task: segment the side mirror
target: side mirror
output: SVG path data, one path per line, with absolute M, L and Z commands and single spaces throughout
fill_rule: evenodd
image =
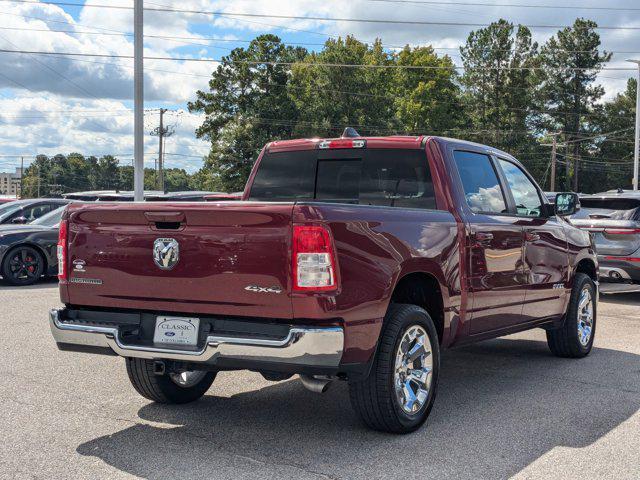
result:
M 27 218 L 23 217 L 17 217 L 11 220 L 12 225 L 13 224 L 27 224 L 28 222 Z
M 576 193 L 568 192 L 564 192 L 556 195 L 555 206 L 555 214 L 558 216 L 570 216 L 574 214 L 580 210 L 580 204 L 578 195 Z

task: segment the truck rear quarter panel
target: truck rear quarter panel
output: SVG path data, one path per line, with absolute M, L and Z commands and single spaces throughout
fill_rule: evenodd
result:
M 460 308 L 460 259 L 458 239 L 458 225 L 453 215 L 447 211 L 408 209 L 357 205 L 351 206 L 315 203 L 298 205 L 294 208 L 293 223 L 322 223 L 330 227 L 335 242 L 341 287 L 337 294 L 292 294 L 293 318 L 342 318 L 345 324 L 345 363 L 355 363 L 368 361 L 377 344 L 384 316 L 394 289 L 400 279 L 409 273 L 419 272 L 433 276 L 440 284 L 445 311 L 444 342 L 448 341 L 451 324 L 457 321 Z

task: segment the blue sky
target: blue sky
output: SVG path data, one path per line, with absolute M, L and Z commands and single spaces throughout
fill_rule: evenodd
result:
M 89 154 L 117 153 L 123 162 L 130 161 L 133 148 L 132 81 L 132 60 L 95 57 L 71 58 L 0 53 L 0 171 L 11 169 L 19 164 L 19 159 L 10 155 L 25 155 L 27 163 L 34 155 L 79 152 Z M 145 46 L 145 55 L 217 59 L 261 33 L 276 33 L 288 43 L 317 44 L 332 36 L 352 34 L 367 42 L 379 36 L 387 46 L 430 44 L 459 63 L 457 49 L 473 28 L 462 26 L 416 26 L 260 18 L 236 18 L 189 14 L 146 12 L 145 31 L 147 35 L 196 38 L 187 40 L 148 37 Z M 640 27 L 640 11 L 524 8 L 434 4 L 430 5 L 374 0 L 305 0 L 301 1 L 247 0 L 224 1 L 196 0 L 173 1 L 158 0 L 144 2 L 147 7 L 165 6 L 182 9 L 326 17 L 391 19 L 465 23 L 488 23 L 501 17 L 528 25 L 570 25 L 578 15 L 593 19 L 603 26 Z M 131 6 L 132 0 L 94 0 L 83 2 L 84 7 L 54 6 L 43 2 L 32 4 L 0 1 L 0 49 L 132 55 L 132 11 L 87 7 L 91 4 Z M 205 89 L 215 63 L 149 60 L 145 62 L 146 131 L 157 127 L 158 107 L 171 108 L 166 121 L 176 127 L 176 134 L 167 140 L 167 166 L 197 170 L 208 150 L 207 144 L 195 138 L 194 131 L 203 118 L 186 112 L 186 102 L 194 98 L 196 89 Z M 602 30 L 603 48 L 615 52 L 611 66 L 628 67 L 624 60 L 630 57 L 640 58 L 640 31 Z M 627 79 L 635 73 L 627 71 L 606 71 L 599 78 L 609 98 L 624 89 Z M 574 1 L 574 5 L 611 8 L 639 8 L 636 0 Z M 470 3 L 565 5 L 547 0 L 469 0 Z M 147 136 L 146 161 L 152 167 L 158 138 Z M 543 42 L 556 30 L 541 28 L 532 28 L 536 40 Z M 59 33 L 51 30 L 65 30 L 76 33 Z M 306 45 L 311 50 L 319 47 Z

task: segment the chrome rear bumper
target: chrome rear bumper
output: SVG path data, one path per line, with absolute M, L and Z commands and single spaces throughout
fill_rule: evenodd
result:
M 242 338 L 208 335 L 203 350 L 190 350 L 153 346 L 127 345 L 121 341 L 117 327 L 89 325 L 60 320 L 60 310 L 50 310 L 50 327 L 56 343 L 60 345 L 72 345 L 86 347 L 90 351 L 91 347 L 102 348 L 108 347 L 119 356 L 161 360 L 172 360 L 188 362 L 200 362 L 216 365 L 221 359 L 226 359 L 256 363 L 256 369 L 261 364 L 285 364 L 289 366 L 318 367 L 337 367 L 340 363 L 344 346 L 343 328 L 335 327 L 310 328 L 304 327 L 292 327 L 287 336 L 281 339 Z

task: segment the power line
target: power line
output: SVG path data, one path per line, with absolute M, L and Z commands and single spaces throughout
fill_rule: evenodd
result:
M 625 132 L 634 128 L 634 126 L 630 127 L 611 132 L 598 134 L 590 137 L 585 137 L 563 142 L 564 144 L 577 143 L 587 140 L 597 139 L 600 138 L 604 136 L 618 134 L 618 133 Z
M 0 15 L 10 15 L 30 19 L 40 20 L 49 23 L 60 23 L 72 26 L 80 26 L 101 31 L 93 32 L 82 32 L 42 29 L 19 29 L 17 30 L 37 31 L 63 33 L 115 36 L 119 35 L 128 36 L 133 36 L 133 33 L 95 27 L 80 23 L 73 23 L 66 21 L 56 21 L 38 17 L 9 13 L 0 11 Z M 251 43 L 255 39 L 232 39 L 209 37 L 172 36 L 164 35 L 147 35 L 144 37 L 174 41 L 185 41 L 183 43 L 200 46 L 209 46 L 212 48 L 223 48 L 197 42 L 192 42 L 188 40 L 211 41 L 230 42 Z M 273 28 L 320 35 L 334 40 L 340 38 L 326 33 L 298 29 L 281 25 L 276 25 L 258 22 L 253 22 L 241 19 L 235 20 L 247 23 L 255 23 Z M 324 46 L 326 43 L 312 42 L 282 42 L 283 45 L 290 46 Z M 570 53 L 590 53 L 590 50 L 579 50 L 555 49 L 554 51 Z M 381 44 L 384 48 L 391 49 L 403 49 L 406 45 L 401 45 Z M 616 50 L 608 53 L 617 54 L 633 54 L 640 53 L 640 51 L 630 51 Z M 434 47 L 430 45 L 428 46 L 435 50 L 459 50 L 460 47 Z M 364 43 L 375 43 L 370 40 L 360 40 Z M 499 49 L 496 51 L 512 51 L 507 49 Z M 3 27 L 7 29 L 14 29 L 17 27 Z M 0 0 L 1 1 L 13 1 L 11 0 Z M 155 5 L 164 6 L 159 4 L 152 4 Z
M 230 48 L 220 47 L 204 42 L 252 43 L 256 39 L 234 39 L 214 37 L 180 36 L 144 34 L 144 38 L 148 38 L 173 41 L 198 46 L 206 46 L 212 48 L 217 48 L 230 51 Z M 132 37 L 134 34 L 127 32 L 112 32 L 61 30 L 41 28 L 0 27 L 0 30 L 40 32 L 47 33 L 59 33 L 77 35 L 110 36 L 121 36 Z M 316 46 L 321 47 L 327 44 L 324 42 L 289 42 L 281 41 L 282 45 L 295 47 Z M 640 50 L 607 50 L 608 53 L 615 54 L 639 54 Z M 436 47 L 428 45 L 429 48 L 438 51 L 459 51 L 460 47 Z M 593 51 L 589 50 L 578 50 L 554 49 L 554 52 L 579 53 L 589 53 Z M 391 49 L 401 49 L 407 45 L 398 45 L 384 44 L 385 47 Z M 492 49 L 492 51 L 511 52 L 513 49 Z
M 582 113 L 559 111 L 548 109 L 526 108 L 502 107 L 501 110 L 548 114 L 554 113 L 557 114 L 564 114 L 572 116 L 591 117 L 598 117 L 601 115 L 594 113 Z M 371 98 L 380 98 L 390 100 L 397 98 L 392 95 L 382 95 L 370 94 L 362 92 L 355 92 L 332 89 L 332 92 Z M 146 70 L 161 72 L 193 77 L 210 78 L 212 75 L 197 74 L 147 67 Z M 91 63 L 117 66 L 132 69 L 133 66 L 125 64 L 110 62 L 105 62 L 86 60 L 78 58 L 70 58 L 74 61 Z M 285 88 L 298 88 L 303 89 L 306 87 L 298 87 L 294 85 L 290 85 L 280 84 L 272 82 L 267 83 L 272 86 L 279 86 Z M 524 88 L 512 87 L 505 87 L 505 91 L 522 90 L 528 90 Z M 455 105 L 463 103 L 456 101 L 442 102 L 441 100 L 440 104 L 444 103 Z M 617 118 L 636 118 L 632 115 L 618 115 Z M 493 104 L 487 104 L 488 109 L 496 106 Z
M 539 9 L 556 9 L 579 10 L 608 11 L 640 11 L 640 8 L 626 7 L 596 7 L 580 5 L 552 5 L 530 4 L 498 3 L 465 2 L 455 1 L 448 2 L 429 0 L 365 0 L 371 2 L 401 4 L 426 5 L 461 6 L 500 7 Z M 128 10 L 132 7 L 105 5 L 86 5 L 69 2 L 42 2 L 35 0 L 0 0 L 15 3 L 44 3 L 61 6 L 108 8 Z
M 447 2 L 439 1 L 412 0 L 365 0 L 372 2 L 402 4 L 427 5 L 441 5 L 470 6 L 493 7 L 525 8 L 532 9 L 555 9 L 578 10 L 609 11 L 640 11 L 640 8 L 628 7 L 595 7 L 580 5 L 551 5 L 529 4 L 497 3 L 464 2 L 452 1 Z
M 241 12 L 179 9 L 166 7 L 144 7 L 145 11 L 169 13 L 183 13 L 225 17 L 270 18 L 282 20 L 297 20 L 329 22 L 365 23 L 374 24 L 412 25 L 425 26 L 455 26 L 478 27 L 487 27 L 492 24 L 469 22 L 443 22 L 419 20 L 405 20 L 383 19 L 340 17 L 330 17 L 251 13 Z M 133 10 L 132 7 L 102 4 L 83 4 L 68 2 L 45 2 L 49 5 L 97 8 L 128 10 Z M 640 27 L 622 26 L 596 26 L 590 28 L 606 30 L 638 31 Z M 539 24 L 541 25 L 522 25 L 531 28 L 543 28 L 554 29 L 575 28 L 575 26 L 567 25 Z M 36 0 L 1 0 L 16 3 L 43 3 Z M 505 25 L 506 29 L 511 25 Z
M 290 66 L 321 67 L 352 68 L 393 69 L 426 70 L 464 70 L 464 66 L 455 65 L 445 66 L 408 65 L 386 64 L 349 64 L 335 63 L 260 61 L 237 60 L 229 63 L 253 65 Z M 578 71 L 590 71 L 594 70 L 605 71 L 637 71 L 632 67 L 608 67 L 592 68 L 570 67 L 555 68 L 551 67 L 472 67 L 465 70 L 534 70 Z M 133 55 L 100 54 L 68 52 L 54 52 L 0 49 L 0 53 L 29 54 L 80 57 L 117 58 L 132 59 Z M 146 56 L 145 59 L 152 60 L 221 63 L 221 59 L 178 57 Z
M 44 67 L 75 87 L 82 92 L 91 97 L 97 100 L 100 100 L 100 98 L 94 95 L 83 87 L 63 74 L 57 71 L 57 70 L 36 58 L 32 58 L 35 62 Z M 17 45 L 0 35 L 0 38 L 17 49 Z
M 492 24 L 469 22 L 440 22 L 434 21 L 412 20 L 374 19 L 365 18 L 337 17 L 303 16 L 271 14 L 243 13 L 220 11 L 193 10 L 183 9 L 151 7 L 146 7 L 145 10 L 150 11 L 170 13 L 183 13 L 207 15 L 212 16 L 235 17 L 266 18 L 270 18 L 286 20 L 308 20 L 328 22 L 338 22 L 403 25 L 438 26 L 488 27 Z M 573 28 L 576 26 L 565 25 L 541 24 L 539 25 L 521 25 L 530 28 L 558 29 Z M 599 26 L 595 26 L 594 29 L 607 30 L 614 30 L 633 31 L 640 30 L 640 27 Z M 505 25 L 504 28 L 510 28 L 512 25 Z

